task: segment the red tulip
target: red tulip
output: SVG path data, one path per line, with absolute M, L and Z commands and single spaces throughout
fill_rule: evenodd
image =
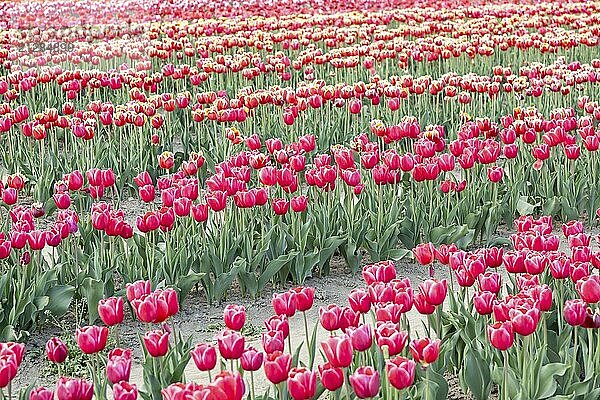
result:
M 381 282 L 386 283 L 396 278 L 396 272 L 395 265 L 390 261 L 383 261 L 375 264 L 367 265 L 363 268 L 362 274 L 363 278 L 368 285 L 370 285 L 376 282 Z
M 341 336 L 333 336 L 321 342 L 321 346 L 328 362 L 335 367 L 340 367 L 344 368 L 349 366 L 352 362 L 353 356 L 353 349 L 351 340 L 346 334 Z
M 596 303 L 600 301 L 600 276 L 596 275 L 591 275 L 580 279 L 576 283 L 576 287 L 577 291 L 583 300 L 587 303 L 591 304 Z
M 503 171 L 502 167 L 494 166 L 496 167 L 491 167 L 487 169 L 487 172 L 488 178 L 491 182 L 496 183 L 500 181 L 502 179 L 503 175 Z
M 519 307 L 520 308 L 511 308 L 509 311 L 509 317 L 512 323 L 515 332 L 520 335 L 525 336 L 532 334 L 535 330 L 539 321 L 540 315 L 540 310 L 534 307 L 528 309 Z
M 480 291 L 485 292 L 491 292 L 496 294 L 500 292 L 501 288 L 501 284 L 502 280 L 500 275 L 497 273 L 488 271 L 483 274 L 478 275 L 477 279 Z
M 409 349 L 414 358 L 416 362 L 420 362 L 422 365 L 427 366 L 432 363 L 436 361 L 439 355 L 441 341 L 438 339 L 423 338 L 421 339 L 416 339 L 412 340 L 409 346 Z
M 197 368 L 201 371 L 209 371 L 216 367 L 217 358 L 216 349 L 212 345 L 208 344 L 197 344 L 191 352 L 191 356 Z
M 337 367 L 333 367 L 330 363 L 326 363 L 318 366 L 319 376 L 321 382 L 326 389 L 330 391 L 336 391 L 343 385 L 344 381 L 344 373 L 342 368 Z
M 163 323 L 169 316 L 169 305 L 164 297 L 160 293 L 162 292 L 154 292 L 137 299 L 132 299 L 131 304 L 137 317 L 141 322 L 152 323 Z
M 289 373 L 287 381 L 287 388 L 291 396 L 295 400 L 307 400 L 312 399 L 316 392 L 316 374 L 303 367 L 296 368 L 293 368 Z
M 415 258 L 419 264 L 424 265 L 429 265 L 434 261 L 435 257 L 435 249 L 432 243 L 423 243 L 416 246 L 412 251 Z
M 303 195 L 299 195 L 301 196 L 296 196 L 291 199 L 290 202 L 291 207 L 294 212 L 302 212 L 306 210 L 308 203 L 308 197 Z
M 243 353 L 245 344 L 245 339 L 242 335 L 235 331 L 229 330 L 224 330 L 217 338 L 218 348 L 220 353 L 223 358 L 227 360 L 234 359 L 239 359 Z
M 493 306 L 496 299 L 496 294 L 488 291 L 483 292 L 475 293 L 473 300 L 476 311 L 481 315 L 490 315 L 493 311 Z
M 92 383 L 82 379 L 76 379 L 64 377 L 60 377 L 57 383 L 56 393 L 58 400 L 91 400 L 93 395 L 93 385 Z
M 264 353 L 257 350 L 253 347 L 248 347 L 244 352 L 240 358 L 240 365 L 244 371 L 255 371 L 259 370 L 263 363 L 264 357 Z
M 129 349 L 124 350 L 119 348 L 115 348 L 109 352 L 106 367 L 106 372 L 108 380 L 112 383 L 115 384 L 122 381 L 128 381 L 130 376 L 132 357 L 132 351 Z
M 578 299 L 572 300 L 567 300 L 564 305 L 563 314 L 565 321 L 570 325 L 574 326 L 578 326 L 582 325 L 585 321 L 585 317 L 586 313 L 587 305 L 584 300 Z
M 514 341 L 514 332 L 513 327 L 511 322 L 499 322 L 487 327 L 489 339 L 493 347 L 503 351 L 511 347 Z
M 167 354 L 169 346 L 169 332 L 161 330 L 147 331 L 143 338 L 144 345 L 150 356 L 155 357 L 161 357 Z
M 108 336 L 108 328 L 96 326 L 87 326 L 82 328 L 78 328 L 76 331 L 76 340 L 78 345 L 83 352 L 87 354 L 93 354 L 101 351 L 105 348 Z
M 277 198 L 272 200 L 272 204 L 274 212 L 278 215 L 283 215 L 287 213 L 288 212 L 290 203 L 286 200 L 281 198 Z
M 19 365 L 15 356 L 13 352 L 8 352 L 0 355 L 0 388 L 3 388 L 9 385 L 9 383 L 13 380 L 17 373 Z
M 54 400 L 55 395 L 53 391 L 42 386 L 34 389 L 30 392 L 29 396 L 29 400 Z
M 292 358 L 290 354 L 285 354 L 279 351 L 273 353 L 268 355 L 264 360 L 264 372 L 268 380 L 272 383 L 276 385 L 286 380 L 291 367 L 292 362 Z
M 444 278 L 441 282 L 435 279 L 429 279 L 419 284 L 419 289 L 423 294 L 427 302 L 435 306 L 441 305 L 444 301 L 447 293 L 447 282 Z
M 297 310 L 303 312 L 310 310 L 312 308 L 314 300 L 315 288 L 309 287 L 298 287 L 289 290 L 295 294 Z
M 158 156 L 158 160 L 160 168 L 167 170 L 171 169 L 173 167 L 174 163 L 174 156 L 173 152 L 165 151 Z
M 114 400 L 137 400 L 138 395 L 138 391 L 137 386 L 126 381 L 122 381 L 113 385 L 113 396 Z
M 267 330 L 281 331 L 283 333 L 284 339 L 288 337 L 289 333 L 289 323 L 286 315 L 275 315 L 266 320 L 264 323 Z
M 281 293 L 278 294 L 274 292 L 271 303 L 276 315 L 280 315 L 282 314 L 291 317 L 295 314 L 297 307 L 296 293 L 289 291 Z
M 349 292 L 348 299 L 351 308 L 355 311 L 363 314 L 368 312 L 371 308 L 371 302 L 369 292 L 363 289 L 357 288 Z
M 71 204 L 71 199 L 69 193 L 56 193 L 53 195 L 53 199 L 58 209 L 68 209 Z
M 322 327 L 326 330 L 332 332 L 340 328 L 340 320 L 342 315 L 343 309 L 337 305 L 333 304 L 326 307 L 320 307 L 319 312 L 319 320 Z
M 52 362 L 57 364 L 62 363 L 66 360 L 68 354 L 68 350 L 66 346 L 62 341 L 62 340 L 57 337 L 52 337 L 46 344 L 46 353 L 48 360 Z
M 140 280 L 133 283 L 126 283 L 126 291 L 127 297 L 130 302 L 135 299 L 141 299 L 142 297 L 151 293 L 151 284 L 149 280 L 147 281 Z
M 111 326 L 116 325 L 122 323 L 124 318 L 123 299 L 122 297 L 112 297 L 100 300 L 98 306 L 98 313 L 101 319 L 107 326 Z
M 394 356 L 402 352 L 408 339 L 408 331 L 399 331 L 397 323 L 387 322 L 378 322 L 375 332 L 375 338 L 378 346 L 382 349 L 387 346 L 387 351 L 390 356 Z
M 262 340 L 263 348 L 267 354 L 272 353 L 276 351 L 284 351 L 284 342 L 285 338 L 282 331 L 269 331 L 262 334 Z
M 355 351 L 359 351 L 360 352 L 368 350 L 371 346 L 373 341 L 373 335 L 370 324 L 364 324 L 356 328 L 350 327 L 346 329 L 346 333 L 351 339 L 352 345 Z
M 226 326 L 230 329 L 237 331 L 241 331 L 245 323 L 246 319 L 246 311 L 245 307 L 237 305 L 230 304 L 225 307 L 224 312 L 224 321 Z
M 426 301 L 426 297 L 420 292 L 416 292 L 414 295 L 414 305 L 418 312 L 425 315 L 433 314 L 436 308 L 435 306 L 431 304 Z
M 234 400 L 242 400 L 246 390 L 244 381 L 241 375 L 237 372 L 223 371 L 217 374 L 211 386 L 218 388 L 224 395 L 207 398 Z
M 372 366 L 364 366 L 359 368 L 348 378 L 356 396 L 361 399 L 374 397 L 378 395 L 380 387 L 380 380 L 379 373 Z
M 386 369 L 389 382 L 395 388 L 399 390 L 405 389 L 413 384 L 415 377 L 416 365 L 414 361 L 400 356 L 398 356 L 386 362 Z

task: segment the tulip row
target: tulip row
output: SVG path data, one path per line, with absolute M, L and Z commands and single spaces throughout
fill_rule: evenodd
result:
M 448 391 L 447 374 L 458 375 L 461 388 L 477 399 L 487 399 L 495 386 L 503 399 L 531 398 L 541 399 L 568 395 L 577 400 L 600 397 L 597 345 L 599 339 L 600 315 L 593 307 L 600 302 L 600 251 L 593 249 L 591 234 L 585 233 L 582 221 L 572 221 L 562 225 L 562 233 L 568 244 L 567 251 L 560 250 L 561 238 L 554 231 L 552 217 L 522 217 L 513 222 L 517 232 L 511 236 L 512 250 L 495 246 L 466 252 L 453 245 L 420 244 L 413 249 L 414 258 L 432 276 L 414 287 L 409 278 L 398 278 L 394 262 L 384 261 L 362 267 L 364 286 L 348 293 L 348 306 L 333 304 L 319 309 L 317 322 L 311 329 L 307 317 L 314 305 L 315 288 L 299 287 L 272 296 L 273 315 L 265 321 L 259 349 L 250 344 L 242 332 L 247 320 L 246 308 L 231 303 L 224 308 L 223 321 L 226 327 L 213 341 L 194 345 L 177 333 L 169 319 L 179 311 L 176 292 L 170 289 L 152 291 L 150 281 L 139 281 L 127 286 L 126 295 L 136 318 L 149 324 L 150 330 L 143 335 L 143 384 L 139 389 L 144 398 L 170 400 L 188 396 L 212 399 L 264 398 L 305 400 L 319 397 L 327 391 L 335 398 L 387 398 L 436 399 L 446 398 Z M 100 301 L 98 312 L 105 326 L 94 325 L 77 329 L 76 340 L 81 351 L 88 354 L 93 382 L 59 376 L 56 393 L 61 400 L 105 398 L 110 384 L 115 399 L 136 400 L 139 388 L 130 381 L 132 350 L 116 348 L 104 354 L 110 327 L 117 337 L 116 329 L 124 320 L 124 298 L 112 297 Z M 25 346 L 6 343 L 0 361 L 0 387 L 7 387 L 16 374 Z M 48 361 L 61 365 L 69 354 L 60 339 L 52 338 L 46 345 Z M 205 373 L 205 381 L 183 383 L 183 371 L 191 359 L 198 370 Z M 427 320 L 424 330 L 412 325 L 406 315 L 413 308 Z M 52 390 L 38 388 L 29 392 L 32 400 L 53 398 Z M 261 376 L 274 386 L 263 394 L 256 392 L 255 376 Z M 291 318 L 303 318 L 305 331 L 294 336 L 289 326 Z M 447 265 L 451 280 L 434 278 Z M 318 340 L 317 331 L 326 332 L 324 340 Z

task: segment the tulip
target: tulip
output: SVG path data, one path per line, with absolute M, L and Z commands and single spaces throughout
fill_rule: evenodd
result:
M 284 341 L 285 339 L 282 331 L 269 331 L 262 334 L 262 340 L 263 348 L 267 354 L 272 353 L 276 351 L 284 351 L 284 345 L 285 347 Z
M 288 317 L 293 317 L 297 309 L 297 305 L 296 294 L 293 292 L 287 291 L 289 292 L 278 293 L 280 294 L 274 293 L 273 295 L 271 303 L 276 315 L 285 315 Z
M 242 335 L 235 331 L 229 330 L 224 330 L 217 338 L 218 348 L 221 355 L 224 359 L 229 360 L 239 359 L 243 353 L 245 344 L 245 339 Z
M 367 265 L 363 268 L 362 274 L 363 278 L 368 285 L 370 285 L 376 282 L 381 282 L 386 283 L 396 278 L 396 272 L 395 265 L 391 262 L 387 261 L 383 261 L 375 264 Z
M 441 341 L 438 339 L 423 338 L 421 339 L 416 339 L 412 340 L 409 346 L 409 349 L 414 358 L 416 362 L 420 362 L 425 367 L 432 363 L 436 361 L 439 355 Z
M 197 344 L 191 352 L 191 356 L 198 370 L 203 371 L 209 371 L 216 367 L 217 359 L 216 349 L 212 345 L 208 344 Z
M 132 299 L 131 304 L 137 317 L 141 322 L 152 323 L 163 323 L 169 316 L 169 305 L 164 297 L 158 292 L 154 292 L 137 299 Z
M 359 351 L 360 352 L 368 350 L 371 346 L 373 341 L 373 335 L 370 324 L 364 324 L 356 328 L 350 327 L 346 329 L 346 333 L 351 339 L 352 345 L 355 351 Z
M 169 332 L 161 330 L 147 331 L 143 338 L 144 345 L 146 349 L 150 356 L 155 357 L 161 357 L 167 354 L 169 343 Z
M 375 338 L 378 346 L 382 349 L 387 346 L 387 355 L 394 356 L 402 352 L 408 339 L 408 331 L 399 331 L 397 323 L 387 322 L 378 322 L 375 332 Z
M 484 292 L 475 293 L 473 300 L 476 311 L 481 315 L 490 315 L 493 311 L 493 306 L 496 299 L 496 294 L 488 291 L 482 291 Z
M 138 390 L 136 385 L 128 382 L 124 380 L 124 381 L 117 383 L 113 385 L 113 396 L 114 400 L 137 400 L 138 394 Z
M 520 335 L 525 336 L 532 334 L 535 330 L 539 321 L 540 315 L 539 309 L 533 307 L 529 309 L 521 308 L 513 308 L 509 310 L 509 317 L 512 323 L 515 332 Z
M 501 291 L 501 284 L 502 280 L 500 275 L 497 273 L 488 271 L 487 273 L 481 274 L 477 276 L 477 280 L 479 287 L 480 291 L 485 292 L 491 292 L 497 294 Z
M 351 340 L 348 335 L 343 335 L 341 336 L 333 336 L 321 342 L 322 349 L 327 360 L 332 366 L 344 368 L 349 366 L 352 362 L 353 356 L 353 349 Z
M 245 323 L 246 319 L 246 311 L 245 307 L 231 304 L 225 307 L 224 312 L 224 321 L 226 326 L 230 329 L 236 331 L 241 331 Z
M 246 390 L 244 381 L 241 375 L 237 372 L 223 371 L 216 375 L 215 379 L 211 386 L 212 386 L 220 390 L 219 396 L 211 397 L 207 397 L 209 398 L 233 400 L 242 400 Z
M 66 359 L 68 354 L 68 350 L 66 346 L 60 338 L 56 337 L 52 337 L 46 344 L 46 353 L 48 360 L 54 363 L 58 364 L 63 363 Z
M 436 308 L 435 306 L 427 302 L 425 296 L 420 292 L 418 292 L 414 294 L 414 305 L 417 310 L 420 314 L 429 315 L 434 313 Z
M 498 322 L 487 327 L 489 340 L 493 347 L 503 351 L 511 347 L 514 341 L 514 332 L 513 327 L 511 322 Z
M 293 400 L 307 400 L 312 399 L 316 392 L 316 374 L 304 367 L 297 368 L 293 368 L 289 373 L 287 381 L 287 388 Z
M 287 213 L 288 212 L 290 203 L 286 200 L 281 198 L 277 198 L 272 200 L 273 211 L 278 215 L 283 215 Z
M 567 300 L 564 305 L 563 314 L 565 320 L 569 325 L 574 326 L 582 326 L 585 320 L 587 305 L 584 300 L 578 299 L 572 300 Z
M 424 265 L 428 265 L 432 263 L 435 259 L 435 249 L 432 243 L 423 243 L 416 246 L 412 251 L 415 258 L 419 264 Z
M 579 279 L 576 283 L 576 289 L 579 294 L 584 301 L 591 304 L 596 303 L 600 301 L 600 276 L 596 275 L 592 275 Z
M 60 377 L 57 383 L 56 392 L 58 400 L 91 400 L 93 395 L 93 385 L 91 382 L 81 379 L 76 379 L 64 377 Z
M 108 336 L 108 328 L 96 326 L 88 326 L 81 328 L 76 329 L 76 342 L 82 351 L 87 354 L 93 354 L 101 351 L 105 348 Z
M 351 308 L 356 312 L 363 314 L 368 312 L 371 308 L 371 302 L 369 292 L 363 289 L 358 288 L 350 291 L 348 298 L 349 303 Z
M 303 312 L 310 310 L 312 308 L 314 300 L 315 288 L 309 287 L 300 287 L 289 290 L 295 294 L 297 310 Z
M 333 367 L 330 363 L 326 363 L 318 366 L 319 377 L 321 382 L 326 389 L 330 391 L 336 391 L 343 385 L 344 381 L 344 373 L 343 369 L 338 367 Z
M 299 195 L 301 196 L 296 196 L 291 199 L 290 202 L 291 207 L 293 211 L 298 213 L 306 210 L 308 203 L 308 198 L 303 195 Z
M 503 169 L 502 167 L 494 166 L 496 167 L 491 167 L 487 169 L 487 172 L 488 178 L 491 182 L 496 183 L 500 181 L 502 179 L 503 175 Z
M 290 354 L 285 354 L 279 351 L 277 351 L 268 355 L 264 360 L 264 371 L 265 375 L 270 382 L 276 385 L 286 380 L 291 367 L 292 362 L 292 358 Z
M 100 300 L 98 306 L 98 313 L 102 321 L 108 326 L 113 326 L 122 323 L 124 318 L 123 299 L 122 297 L 111 297 L 109 298 Z
M 54 395 L 55 395 L 53 391 L 42 386 L 34 389 L 29 393 L 29 400 L 54 400 Z
M 270 331 L 272 330 L 277 331 L 281 331 L 285 339 L 289 336 L 289 323 L 287 319 L 287 316 L 283 315 L 277 315 L 271 317 L 264 322 L 266 328 Z
M 343 309 L 337 305 L 333 304 L 326 307 L 320 307 L 319 312 L 319 320 L 322 327 L 326 330 L 332 332 L 340 328 L 340 320 L 342 315 Z
M 423 294 L 426 301 L 432 305 L 436 306 L 440 305 L 444 302 L 447 292 L 447 282 L 445 279 L 440 281 L 433 279 L 429 279 L 419 284 L 419 289 Z
M 151 285 L 150 281 L 139 280 L 133 283 L 126 283 L 126 291 L 127 297 L 130 302 L 135 299 L 141 299 L 142 297 L 151 293 Z
M 115 348 L 109 352 L 106 368 L 107 379 L 112 383 L 115 384 L 122 381 L 128 381 L 130 376 L 132 357 L 132 351 L 129 349 L 124 350 L 119 348 Z
M 253 347 L 248 347 L 243 353 L 240 359 L 240 365 L 244 371 L 251 371 L 251 372 L 259 370 L 263 363 L 264 357 L 264 353 L 257 350 Z
M 170 170 L 174 165 L 174 156 L 173 152 L 165 151 L 158 156 L 158 160 L 160 168 L 167 170 Z
M 398 356 L 386 362 L 386 370 L 389 382 L 395 388 L 399 390 L 405 389 L 413 384 L 415 377 L 416 365 L 414 361 L 400 356 Z
M 18 361 L 13 352 L 7 352 L 0 355 L 0 388 L 3 388 L 9 385 L 16 375 L 18 371 L 19 365 Z
M 374 397 L 378 395 L 380 387 L 380 380 L 379 373 L 372 366 L 364 366 L 358 368 L 349 378 L 351 386 L 358 398 L 362 399 Z

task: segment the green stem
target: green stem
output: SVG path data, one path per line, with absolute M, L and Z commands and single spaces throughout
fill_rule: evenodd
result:
M 508 400 L 509 399 L 508 392 L 508 377 L 509 359 L 507 350 L 506 350 L 502 352 L 504 357 L 504 368 L 503 372 L 504 374 L 504 378 L 502 390 L 504 400 Z

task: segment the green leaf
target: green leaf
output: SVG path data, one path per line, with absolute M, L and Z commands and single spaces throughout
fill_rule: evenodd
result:
M 83 281 L 79 289 L 81 295 L 87 299 L 88 315 L 89 323 L 92 324 L 95 322 L 98 317 L 98 302 L 102 299 L 104 294 L 103 285 L 99 280 L 94 279 L 90 277 L 86 277 Z
M 68 285 L 56 285 L 48 290 L 47 295 L 48 299 L 48 303 L 46 309 L 56 316 L 59 317 L 63 316 L 68 310 L 72 299 L 75 292 L 75 287 Z
M 200 282 L 205 275 L 204 273 L 195 273 L 190 271 L 188 274 L 179 278 L 175 286 L 179 289 L 179 301 L 180 305 L 181 305 L 191 290 L 196 284 Z
M 517 210 L 518 211 L 520 215 L 528 215 L 532 214 L 535 208 L 538 204 L 534 205 L 527 202 L 528 198 L 527 196 L 520 196 L 516 206 Z
M 557 387 L 557 383 L 554 377 L 557 376 L 563 376 L 570 367 L 569 365 L 561 363 L 550 363 L 552 364 L 547 364 L 541 367 L 537 376 L 538 382 L 539 391 L 537 394 L 536 398 L 541 399 L 545 399 L 553 396 L 556 391 Z
M 477 400 L 484 400 L 488 399 L 491 391 L 490 363 L 480 357 L 480 353 L 476 351 L 469 346 L 465 352 L 464 365 L 461 372 L 463 373 L 464 380 L 469 390 Z
M 280 256 L 275 259 L 271 260 L 267 265 L 264 270 L 261 274 L 258 281 L 258 289 L 262 290 L 266 284 L 268 282 L 288 263 L 300 252 L 296 251 L 293 251 L 291 252 Z

